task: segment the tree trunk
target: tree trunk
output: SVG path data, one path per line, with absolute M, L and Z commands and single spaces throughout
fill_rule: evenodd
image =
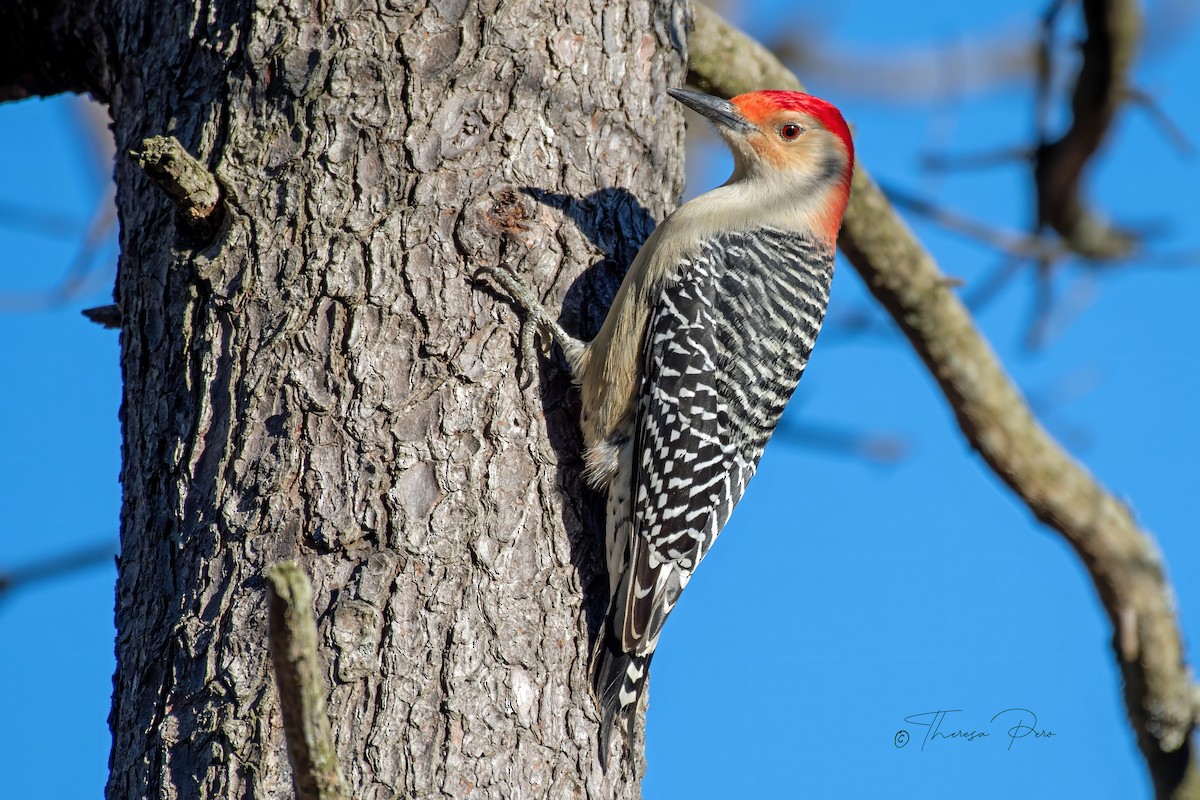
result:
M 535 385 L 522 388 L 516 367 L 518 315 L 471 276 L 478 267 L 502 260 L 515 266 L 556 308 L 563 296 L 567 329 L 590 337 L 636 248 L 681 189 L 681 117 L 664 92 L 683 83 L 687 8 L 683 0 L 551 4 L 458 0 L 373 7 L 354 3 L 115 3 L 102 14 L 108 74 L 95 89 L 110 99 L 119 156 L 116 172 L 122 232 L 117 300 L 122 314 L 124 486 L 109 798 L 288 797 L 291 787 L 267 648 L 264 570 L 279 559 L 294 558 L 312 575 L 337 748 L 354 797 L 637 797 L 641 757 L 602 773 L 597 758 L 598 719 L 588 687 L 589 639 L 600 622 L 605 582 L 597 537 L 600 505 L 583 492 L 575 400 L 554 360 L 535 365 Z M 218 178 L 225 220 L 211 238 L 188 231 L 170 202 L 127 155 L 152 135 L 173 135 Z

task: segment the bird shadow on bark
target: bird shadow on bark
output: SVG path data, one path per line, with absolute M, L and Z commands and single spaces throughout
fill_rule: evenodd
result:
M 562 212 L 603 256 L 578 276 L 564 295 L 559 322 L 569 334 L 588 342 L 598 333 L 622 281 L 640 248 L 657 224 L 653 217 L 630 191 L 622 188 L 606 188 L 581 197 L 522 186 L 521 192 L 538 202 Z M 564 360 L 557 354 L 541 364 L 540 386 L 549 442 L 557 457 L 559 485 L 564 489 L 563 522 L 570 536 L 572 564 L 578 569 L 585 596 L 584 606 L 590 642 L 595 642 L 601 631 L 610 601 L 604 550 L 605 496 L 587 487 L 583 477 L 583 444 L 579 427 L 580 402 Z

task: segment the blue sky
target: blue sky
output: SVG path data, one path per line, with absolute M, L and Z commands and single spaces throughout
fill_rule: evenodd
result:
M 803 383 L 741 507 L 668 623 L 654 666 L 648 727 L 646 797 L 976 797 L 1149 797 L 1150 789 L 1125 717 L 1108 628 L 1087 575 L 1061 539 L 1038 525 L 965 444 L 937 388 L 904 342 L 892 334 L 849 334 L 844 319 L 873 307 L 854 271 L 840 263 L 827 327 Z M 981 325 L 1021 387 L 1033 398 L 1052 397 L 1066 384 L 1086 390 L 1047 410 L 1042 420 L 1153 531 L 1174 582 L 1186 641 L 1196 642 L 1200 617 L 1200 548 L 1193 492 L 1200 455 L 1195 305 L 1200 293 L 1200 266 L 1167 266 L 1148 258 L 1099 273 L 1068 265 L 1056 275 L 1060 293 L 1089 301 L 1050 347 L 1032 353 L 1021 347 L 1034 295 L 1027 270 L 978 316 Z M 0 570 L 117 537 L 119 507 L 118 336 L 82 319 L 79 309 L 111 301 L 104 281 L 63 308 L 33 313 L 0 312 L 1 427 L 0 496 L 7 518 Z M 114 569 L 106 565 L 0 597 L 0 685 L 7 685 L 0 750 L 8 797 L 99 796 L 107 765 Z M 1018 167 L 934 177 L 920 171 L 917 157 L 928 149 L 964 153 L 1029 143 L 1032 104 L 1029 86 L 1018 84 L 950 103 L 888 104 L 812 80 L 809 87 L 840 105 L 856 126 L 858 155 L 878 177 L 1000 226 L 1020 230 L 1031 216 L 1028 176 Z M 75 255 L 104 190 L 69 98 L 0 105 L 0 297 L 54 285 Z M 817 31 L 833 49 L 876 56 L 950 42 L 965 46 L 982 32 L 1031 30 L 1042 3 L 918 3 L 901 15 L 883 0 L 844 0 L 834 9 L 783 3 L 748 4 L 739 19 L 761 36 L 789 28 Z M 1143 112 L 1126 112 L 1090 183 L 1090 196 L 1114 218 L 1132 225 L 1166 225 L 1148 249 L 1165 254 L 1200 250 L 1196 219 L 1200 161 L 1175 153 Z M 1169 46 L 1157 44 L 1137 68 L 1138 81 L 1195 143 L 1200 143 L 1200 27 L 1189 23 Z M 914 218 L 912 224 L 947 273 L 975 285 L 1001 261 L 996 254 Z M 902 437 L 907 457 L 890 466 L 805 445 L 805 426 Z M 689 196 L 723 181 L 729 161 L 704 140 L 692 142 Z M 958 709 L 942 720 L 942 731 L 984 731 L 988 738 L 925 741 L 919 713 Z M 66 217 L 62 236 L 31 230 L 6 208 L 45 209 Z M 1027 708 L 1050 737 L 1007 740 L 1015 717 L 990 718 L 1008 708 Z M 112 248 L 98 262 L 111 278 Z

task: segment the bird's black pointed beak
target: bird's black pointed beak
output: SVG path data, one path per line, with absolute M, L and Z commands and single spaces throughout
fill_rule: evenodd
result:
M 756 129 L 746 119 L 738 108 L 732 102 L 701 93 L 678 89 L 667 89 L 670 96 L 712 121 L 719 126 L 744 135 Z

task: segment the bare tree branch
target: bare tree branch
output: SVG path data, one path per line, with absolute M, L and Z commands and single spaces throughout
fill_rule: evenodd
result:
M 909 456 L 910 444 L 900 435 L 864 432 L 828 424 L 816 424 L 789 421 L 785 419 L 784 423 L 776 429 L 774 436 L 782 440 L 790 440 L 801 446 L 835 455 L 859 458 L 879 464 L 894 465 Z
M 1181 157 L 1191 157 L 1195 155 L 1196 150 L 1186 133 L 1174 122 L 1152 95 L 1140 89 L 1130 89 L 1128 98 L 1130 102 L 1143 110 L 1147 115 L 1152 123 Z
M 790 25 L 786 21 L 763 42 L 778 58 L 832 94 L 855 96 L 886 104 L 945 103 L 1015 86 L 1025 86 L 1049 68 L 1051 57 L 1070 50 L 1074 56 L 1074 43 L 1058 43 L 1052 53 L 1039 44 L 1037 28 L 1020 21 L 942 40 L 900 48 L 877 44 L 860 45 L 835 39 L 821 24 Z M 1160 56 L 1178 45 L 1181 33 L 1187 30 L 1199 8 L 1193 0 L 1159 0 L 1147 10 L 1146 29 L 1147 56 Z M 1052 23 L 1065 2 L 1053 0 L 1043 15 L 1043 23 Z M 1056 87 L 1064 82 L 1060 75 Z
M 1089 571 L 1114 629 L 1114 650 L 1124 678 L 1127 709 L 1160 800 L 1200 797 L 1200 773 L 1193 752 L 1192 730 L 1197 716 L 1197 694 L 1185 662 L 1171 591 L 1161 558 L 1150 536 L 1139 528 L 1129 507 L 1108 492 L 1052 439 L 1037 421 L 930 255 L 915 238 L 860 163 L 856 166 L 850 204 L 839 243 L 878 301 L 890 312 L 941 387 L 968 441 L 1042 522 L 1063 535 Z M 697 6 L 691 48 L 690 78 L 698 86 L 727 97 L 758 88 L 801 89 L 800 81 L 764 48 L 702 6 Z
M 1027 31 L 983 32 L 973 37 L 898 51 L 879 53 L 876 46 L 868 52 L 849 52 L 843 47 L 832 46 L 827 38 L 799 30 L 799 37 L 789 30 L 777 40 L 768 42 L 780 60 L 794 65 L 832 92 L 855 95 L 883 103 L 904 104 L 945 101 L 1026 82 L 1035 71 L 1037 50 L 1034 37 Z
M 350 796 L 339 766 L 325 703 L 326 689 L 322 676 L 324 672 L 317 650 L 317 631 L 312 609 L 313 598 L 311 586 L 306 576 L 294 562 L 287 561 L 276 564 L 268 570 L 270 631 L 269 639 L 294 786 L 297 800 L 344 800 Z
M 945 229 L 981 243 L 1011 257 L 1022 259 L 1039 259 L 1054 260 L 1065 256 L 1066 252 L 1058 242 L 1022 233 L 1000 229 L 972 219 L 965 215 L 917 196 L 895 186 L 881 184 L 881 189 L 895 206 L 907 209 L 926 218 Z
M 74 105 L 78 122 L 72 129 L 88 148 L 91 179 L 102 181 L 103 189 L 85 230 L 82 222 L 66 214 L 45 210 L 31 209 L 23 205 L 0 203 L 0 223 L 48 235 L 77 237 L 81 240 L 77 251 L 68 264 L 64 274 L 50 287 L 34 291 L 0 291 L 0 312 L 22 312 L 41 311 L 59 307 L 114 280 L 112 272 L 104 267 L 110 263 L 101 259 L 111 245 L 115 249 L 115 234 L 118 223 L 115 202 L 115 184 L 112 179 L 113 153 L 113 139 L 108 127 L 109 116 L 106 107 L 80 97 Z
M 6 572 L 0 572 L 0 595 L 45 580 L 56 578 L 107 562 L 111 564 L 116 552 L 116 546 L 111 542 L 105 542 L 47 559 L 22 568 Z
M 34 312 L 59 307 L 97 288 L 100 283 L 111 281 L 111 276 L 98 270 L 98 259 L 117 225 L 117 213 L 110 193 L 101 198 L 78 251 L 57 283 L 48 289 L 30 292 L 0 292 L 0 312 Z
M 0 225 L 27 232 L 55 238 L 64 238 L 75 236 L 83 222 L 69 214 L 49 209 L 41 209 L 33 208 L 24 203 L 8 202 L 0 199 Z
M 1142 30 L 1141 8 L 1135 0 L 1082 0 L 1087 36 L 1082 46 L 1082 64 L 1073 90 L 1072 107 L 1073 119 L 1067 131 L 1055 141 L 1041 144 L 1035 153 L 1034 174 L 1037 189 L 1038 227 L 1049 227 L 1056 231 L 1070 250 L 1085 257 L 1100 260 L 1114 260 L 1128 257 L 1137 246 L 1137 236 L 1114 226 L 1100 214 L 1087 206 L 1082 195 L 1082 181 L 1088 165 L 1107 137 L 1120 108 L 1130 97 L 1130 76 Z M 1049 26 L 1061 2 L 1056 2 L 1048 15 Z

